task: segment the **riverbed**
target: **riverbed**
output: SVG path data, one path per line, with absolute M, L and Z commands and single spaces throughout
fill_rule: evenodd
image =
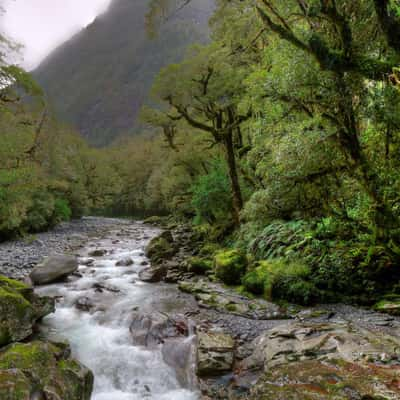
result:
M 146 227 L 139 223 L 131 223 L 110 231 L 101 237 L 93 236 L 79 251 L 79 271 L 66 282 L 41 287 L 37 289 L 38 294 L 55 296 L 57 300 L 56 312 L 44 319 L 41 329 L 46 337 L 55 341 L 66 340 L 70 342 L 73 356 L 93 371 L 95 378 L 92 400 L 140 400 L 144 399 L 171 400 L 194 400 L 199 398 L 195 388 L 183 387 L 176 374 L 175 370 L 163 360 L 161 345 L 150 348 L 134 345 L 129 329 L 134 312 L 173 311 L 182 307 L 184 301 L 175 286 L 159 284 L 147 284 L 138 280 L 138 272 L 146 266 L 147 262 L 144 251 L 148 241 L 159 232 L 156 228 Z M 90 258 L 89 254 L 96 249 L 106 253 L 102 256 Z M 115 265 L 121 260 L 133 265 Z

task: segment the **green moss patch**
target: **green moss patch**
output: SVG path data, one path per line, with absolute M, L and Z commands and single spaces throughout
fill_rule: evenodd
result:
M 226 251 L 221 251 L 216 254 L 214 261 L 215 273 L 218 279 L 229 285 L 233 285 L 240 284 L 242 278 L 246 272 L 247 263 L 247 259 L 245 254 L 238 250 L 228 250 Z

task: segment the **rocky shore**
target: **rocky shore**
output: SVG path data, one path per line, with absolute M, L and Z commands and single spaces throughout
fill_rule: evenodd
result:
M 304 308 L 294 305 L 277 305 L 260 298 L 250 298 L 218 282 L 214 275 L 216 266 L 203 261 L 204 243 L 189 227 L 180 225 L 166 229 L 147 246 L 146 254 L 152 263 L 141 262 L 139 276 L 142 281 L 159 285 L 156 298 L 148 298 L 143 306 L 132 314 L 130 329 L 133 343 L 150 348 L 161 345 L 164 361 L 175 368 L 177 376 L 184 387 L 199 387 L 203 400 L 232 399 L 264 400 L 271 399 L 294 400 L 345 399 L 400 399 L 400 317 L 367 309 L 339 304 Z M 93 259 L 103 257 L 102 248 L 94 247 L 90 254 L 80 254 L 86 243 L 106 236 L 111 231 L 117 231 L 113 241 L 117 243 L 116 237 L 134 239 L 140 228 L 130 228 L 131 222 L 99 218 L 86 218 L 80 221 L 62 225 L 52 232 L 40 234 L 30 240 L 0 244 L 0 274 L 19 279 L 25 278 L 43 257 L 56 253 L 80 255 L 80 263 L 91 263 Z M 38 342 L 18 343 L 31 336 L 36 321 L 53 310 L 48 306 L 45 312 L 33 312 L 23 336 L 17 334 L 7 339 L 0 351 L 0 395 L 5 382 L 22 381 L 27 388 L 31 387 L 23 364 L 29 362 L 19 354 L 25 351 L 24 346 L 35 346 L 50 357 L 42 378 L 37 378 L 43 393 L 47 388 L 44 375 L 55 376 L 68 393 L 70 383 L 76 378 L 77 388 L 68 399 L 75 400 L 90 398 L 88 392 L 93 382 L 90 372 L 70 357 L 69 347 L 64 344 Z M 80 311 L 92 313 L 101 306 L 88 301 L 75 305 Z M 63 365 L 73 365 L 66 376 L 71 377 L 71 371 L 75 371 L 75 378 L 64 381 Z M 127 257 L 117 261 L 121 267 L 130 265 L 132 260 Z M 193 377 L 190 370 L 192 353 L 194 351 L 195 367 Z M 24 286 L 23 292 L 33 296 L 32 290 Z M 179 290 L 168 290 L 174 284 Z M 21 374 L 10 378 L 9 373 Z M 26 397 L 8 397 L 18 400 Z M 196 334 L 194 343 L 190 338 Z
M 214 261 L 213 268 L 201 263 L 202 244 L 189 227 L 178 227 L 153 240 L 146 251 L 153 264 L 143 275 L 145 280 L 175 282 L 183 293 L 192 295 L 196 302 L 197 308 L 192 305 L 191 317 L 196 321 L 198 331 L 197 352 L 197 373 L 203 399 L 294 400 L 341 399 L 400 399 L 400 317 L 363 308 L 340 304 L 322 305 L 307 308 L 289 304 L 279 306 L 258 298 L 249 298 L 238 293 L 233 289 L 218 283 L 214 275 L 218 260 Z

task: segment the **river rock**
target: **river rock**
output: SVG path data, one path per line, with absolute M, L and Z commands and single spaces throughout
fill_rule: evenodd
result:
M 160 235 L 151 240 L 146 249 L 146 255 L 150 260 L 152 264 L 159 264 L 166 260 L 170 259 L 175 255 L 177 251 L 171 231 L 165 231 Z
M 87 297 L 80 297 L 75 303 L 75 307 L 80 310 L 82 311 L 89 312 L 93 307 L 94 309 L 94 305 L 91 299 Z
M 160 265 L 158 266 L 153 266 L 145 269 L 139 272 L 139 279 L 145 282 L 152 283 L 156 283 L 162 281 L 165 277 L 167 273 L 167 267 L 164 265 Z
M 146 315 L 138 312 L 133 315 L 133 319 L 130 327 L 130 331 L 134 344 L 143 346 L 150 347 L 163 343 L 168 338 L 172 338 L 187 335 L 187 323 L 183 317 L 173 317 L 162 313 L 156 312 Z
M 197 374 L 200 376 L 215 376 L 222 375 L 232 370 L 234 358 L 235 343 L 231 336 L 221 333 L 211 333 L 199 332 L 198 335 L 197 362 Z
M 33 289 L 22 283 L 0 276 L 0 347 L 16 341 L 22 340 L 30 336 L 33 332 L 33 327 L 38 320 L 54 311 L 54 300 L 47 297 L 39 297 L 33 293 Z
M 105 249 L 98 249 L 91 251 L 89 254 L 90 257 L 102 257 L 106 255 L 107 254 L 107 250 Z
M 5 348 L 0 351 L 0 398 L 6 400 L 50 399 L 55 400 L 90 400 L 93 386 L 93 374 L 85 367 L 75 360 L 66 356 L 65 349 L 54 344 L 38 341 L 25 344 L 16 343 Z
M 78 270 L 78 265 L 77 258 L 73 256 L 61 255 L 63 256 L 53 256 L 45 258 L 43 262 L 35 267 L 31 273 L 30 277 L 33 283 L 37 285 L 41 285 L 49 283 L 60 280 L 66 277 L 74 272 Z
M 122 259 L 118 261 L 117 260 L 116 266 L 130 266 L 134 264 L 134 262 L 131 257 L 126 257 Z
M 162 354 L 164 362 L 175 370 L 177 378 L 182 386 L 189 389 L 195 389 L 197 381 L 195 367 L 196 369 L 196 337 L 192 335 L 192 336 L 184 338 L 171 338 L 165 339 L 162 348 Z
M 400 361 L 398 350 L 400 343 L 399 338 L 375 331 L 371 332 L 348 322 L 336 323 L 304 323 L 292 322 L 269 330 L 254 341 L 254 353 L 238 366 L 243 376 L 247 371 L 262 370 L 262 376 L 249 399 L 277 399 L 314 400 L 326 398 L 341 399 L 365 399 L 374 398 L 396 399 L 400 398 L 400 387 L 399 383 Z

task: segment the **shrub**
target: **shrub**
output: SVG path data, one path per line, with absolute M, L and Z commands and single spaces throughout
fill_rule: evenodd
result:
M 217 253 L 214 259 L 215 272 L 217 277 L 225 283 L 231 285 L 239 284 L 246 271 L 247 259 L 245 254 L 238 250 L 228 250 L 226 251 L 221 251 Z
M 225 164 L 221 159 L 213 163 L 212 168 L 207 175 L 200 176 L 192 187 L 192 205 L 196 212 L 196 221 L 198 222 L 205 221 L 211 223 L 218 221 L 224 221 L 230 213 L 231 195 L 230 186 Z
M 59 199 L 56 199 L 54 204 L 53 219 L 53 223 L 57 224 L 58 223 L 62 221 L 69 221 L 72 215 L 72 212 L 67 201 L 63 199 L 57 198 Z

